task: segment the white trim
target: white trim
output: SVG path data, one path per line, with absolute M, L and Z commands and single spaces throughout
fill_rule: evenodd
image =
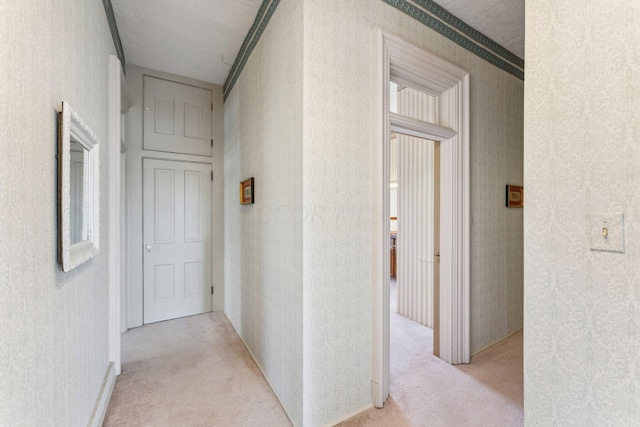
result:
M 372 90 L 375 104 L 373 120 L 375 124 L 371 156 L 375 166 L 372 171 L 371 191 L 374 210 L 379 212 L 380 221 L 373 221 L 371 230 L 372 238 L 372 335 L 372 374 L 371 389 L 373 406 L 381 409 L 389 393 L 389 324 L 385 320 L 385 316 L 389 316 L 389 281 L 384 279 L 390 275 L 389 265 L 384 256 L 385 250 L 389 250 L 388 234 L 390 225 L 384 214 L 388 213 L 389 191 L 380 191 L 381 185 L 386 186 L 390 175 L 388 158 L 389 154 L 389 146 L 385 144 L 385 135 L 390 135 L 389 121 L 385 119 L 389 104 L 389 67 L 385 65 L 389 63 L 388 52 L 385 48 L 384 35 L 381 30 L 374 31 L 375 60 L 373 86 Z
M 395 132 L 400 132 L 404 134 L 420 138 L 436 141 L 443 141 L 448 140 L 457 135 L 457 132 L 450 128 L 444 127 L 431 123 L 426 122 L 391 112 L 389 113 L 390 125 L 390 131 Z
M 447 133 L 438 138 L 441 142 L 440 260 L 440 358 L 451 364 L 468 363 L 470 358 L 469 337 L 469 76 L 467 72 L 378 28 L 375 32 L 376 48 L 374 75 L 375 113 L 375 133 L 371 156 L 375 162 L 372 184 L 372 198 L 374 209 L 380 212 L 381 219 L 389 217 L 389 149 L 390 143 L 389 82 L 391 75 L 418 86 L 438 96 L 440 126 L 434 130 L 452 129 L 456 134 L 446 139 Z M 382 220 L 372 225 L 372 329 L 372 399 L 374 406 L 381 407 L 389 394 L 389 310 L 389 263 L 385 257 L 389 252 L 389 221 Z M 400 124 L 395 120 L 394 126 Z
M 109 190 L 109 333 L 109 360 L 113 363 L 115 375 L 119 375 L 121 371 L 121 347 L 120 330 L 121 311 L 120 307 L 121 275 L 121 261 L 120 257 L 121 251 L 121 117 L 122 69 L 119 59 L 114 55 L 110 55 L 109 62 L 109 139 L 108 144 L 109 172 L 108 176 Z
M 110 363 L 108 367 L 104 378 L 91 415 L 87 425 L 90 427 L 98 427 L 102 426 L 110 400 L 115 385 L 116 377 L 114 370 L 114 364 Z
M 226 319 L 232 327 L 236 335 L 240 340 L 245 348 L 260 371 L 263 377 L 276 397 L 279 403 L 286 415 L 289 420 L 294 427 L 298 426 L 294 421 L 286 406 L 284 405 L 283 400 L 265 373 L 263 368 L 246 343 L 236 327 L 226 315 L 223 311 L 222 313 Z
M 62 102 L 61 111 L 59 115 L 59 148 L 58 152 L 59 162 L 59 234 L 60 248 L 59 255 L 63 271 L 68 272 L 90 259 L 99 253 L 100 239 L 100 144 L 97 136 L 72 107 L 66 102 Z M 81 145 L 84 149 L 82 212 L 82 240 L 78 242 L 71 242 L 71 201 L 70 164 L 71 160 L 70 151 L 72 141 Z
M 351 418 L 356 416 L 374 407 L 372 404 L 367 404 L 359 409 L 355 410 L 344 416 L 330 423 L 325 424 L 324 427 L 328 427 L 335 426 L 350 419 Z
M 497 340 L 492 343 L 485 346 L 471 354 L 471 358 L 486 350 L 504 341 L 523 330 L 523 326 L 522 326 L 505 336 Z

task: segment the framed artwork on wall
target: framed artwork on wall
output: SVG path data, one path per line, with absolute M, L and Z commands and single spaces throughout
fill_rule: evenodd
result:
M 523 200 L 524 202 L 523 193 L 523 187 L 521 186 L 510 185 L 506 185 L 506 207 L 513 208 L 523 208 Z
M 255 200 L 254 199 L 254 178 L 252 177 L 245 180 L 240 183 L 240 203 L 244 205 L 247 204 L 253 204 Z

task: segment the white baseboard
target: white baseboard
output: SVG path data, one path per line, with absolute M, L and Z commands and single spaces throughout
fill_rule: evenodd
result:
M 102 426 L 115 383 L 116 378 L 113 361 L 111 362 L 108 367 L 98 396 L 88 424 L 89 427 L 98 427 Z
M 492 347 L 509 338 L 524 329 L 523 328 L 522 326 L 517 329 L 505 336 L 505 337 L 501 338 L 494 342 L 486 346 L 485 346 L 471 354 L 471 358 L 472 357 Z
M 371 402 L 363 407 L 344 416 L 339 419 L 325 425 L 325 427 L 329 427 L 334 426 L 349 419 L 353 417 L 374 407 L 374 406 Z
M 238 331 L 238 330 L 231 320 L 229 319 L 223 311 L 224 316 L 229 322 L 246 349 L 257 366 L 261 373 L 263 377 L 267 382 L 272 391 L 275 395 L 286 415 L 294 427 L 298 427 L 294 421 L 286 406 L 278 393 L 269 379 L 266 375 L 261 365 L 256 358 Z

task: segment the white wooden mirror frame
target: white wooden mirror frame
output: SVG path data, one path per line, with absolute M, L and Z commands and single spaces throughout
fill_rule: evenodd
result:
M 58 206 L 59 260 L 64 272 L 70 271 L 99 253 L 99 230 L 100 226 L 99 205 L 99 141 L 96 135 L 67 102 L 63 102 L 59 118 L 58 161 Z M 71 165 L 71 141 L 79 143 L 84 149 L 83 184 L 82 217 L 82 240 L 76 243 L 71 243 L 71 211 L 70 207 L 71 191 L 70 173 Z

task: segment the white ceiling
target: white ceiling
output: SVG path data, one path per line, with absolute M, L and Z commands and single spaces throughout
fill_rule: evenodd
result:
M 112 5 L 124 51 L 125 58 L 128 63 L 220 85 L 224 83 L 245 38 L 257 14 L 263 0 L 112 0 Z
M 111 0 L 127 63 L 222 85 L 259 10 L 262 0 Z M 440 5 L 477 30 L 483 33 L 520 57 L 524 59 L 524 18 L 525 0 L 436 0 Z

